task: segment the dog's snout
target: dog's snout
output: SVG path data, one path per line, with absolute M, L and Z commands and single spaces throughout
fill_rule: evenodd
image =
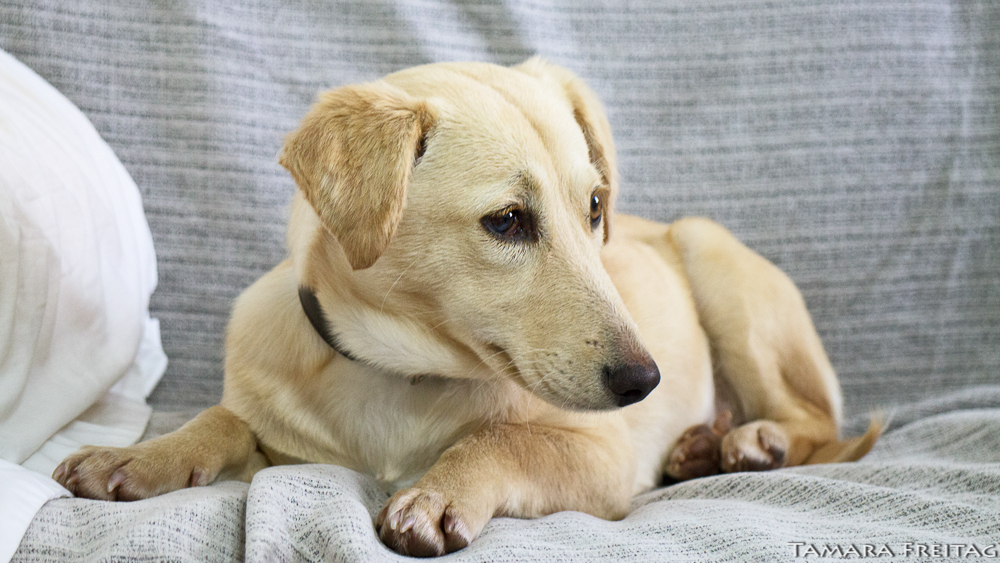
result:
M 617 397 L 618 406 L 623 407 L 639 402 L 647 396 L 658 384 L 660 380 L 660 376 L 658 368 L 651 358 L 647 357 L 646 361 L 624 363 L 613 366 L 605 366 L 604 371 L 607 386 Z

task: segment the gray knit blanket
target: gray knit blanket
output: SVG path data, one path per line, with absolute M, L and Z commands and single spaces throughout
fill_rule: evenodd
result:
M 721 475 L 661 488 L 636 497 L 630 514 L 623 521 L 609 522 L 576 512 L 561 512 L 536 520 L 495 518 L 469 547 L 442 559 L 456 562 L 619 561 L 721 561 L 744 562 L 868 560 L 879 561 L 985 561 L 1000 558 L 1000 408 L 975 408 L 1000 400 L 1000 394 L 985 389 L 910 406 L 895 413 L 893 427 L 866 458 L 854 463 L 799 467 L 768 472 Z M 337 466 L 307 465 L 269 468 L 257 474 L 251 484 L 229 482 L 181 491 L 133 503 L 111 503 L 81 499 L 51 500 L 36 517 L 14 558 L 16 562 L 164 561 L 223 562 L 245 560 L 249 562 L 384 562 L 408 560 L 384 548 L 377 537 L 372 521 L 388 497 L 371 478 Z

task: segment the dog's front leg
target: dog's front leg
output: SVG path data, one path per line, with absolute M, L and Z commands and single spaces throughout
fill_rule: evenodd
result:
M 610 417 L 609 423 L 603 428 L 570 429 L 518 424 L 496 424 L 466 437 L 444 452 L 440 459 L 413 487 L 401 490 L 390 498 L 376 520 L 377 531 L 385 544 L 401 554 L 419 556 L 438 556 L 466 547 L 493 516 L 532 518 L 563 510 L 576 510 L 607 519 L 619 519 L 626 514 L 632 492 L 635 468 L 629 436 L 619 420 Z
M 223 478 L 243 480 L 249 482 L 254 473 L 268 465 L 267 459 L 258 451 L 255 437 L 248 425 L 223 406 L 215 406 L 206 410 L 174 432 L 124 448 L 86 446 L 66 458 L 55 470 L 53 478 L 77 496 L 103 500 L 138 500 L 189 487 L 205 485 Z

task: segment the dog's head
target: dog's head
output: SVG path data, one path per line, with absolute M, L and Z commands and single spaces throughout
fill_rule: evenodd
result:
M 308 206 L 293 212 L 290 243 L 305 283 L 318 287 L 321 301 L 356 357 L 411 375 L 430 372 L 452 377 L 472 376 L 477 370 L 459 374 L 450 358 L 465 355 L 492 372 L 510 378 L 552 404 L 578 409 L 605 409 L 640 401 L 658 383 L 659 373 L 601 262 L 600 251 L 613 229 L 611 209 L 617 187 L 615 154 L 608 122 L 594 93 L 567 71 L 535 58 L 513 69 L 481 64 L 428 65 L 397 73 L 375 83 L 344 87 L 324 94 L 287 141 L 279 160 L 292 174 Z M 294 223 L 311 224 L 304 235 Z

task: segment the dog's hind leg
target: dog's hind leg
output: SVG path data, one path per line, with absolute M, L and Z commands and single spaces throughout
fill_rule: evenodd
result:
M 268 465 L 266 457 L 258 451 L 256 439 L 247 424 L 221 405 L 207 409 L 176 431 L 129 447 L 121 448 L 87 446 L 66 458 L 55 470 L 53 478 L 77 496 L 105 500 L 136 500 L 155 496 L 186 487 L 206 485 L 218 479 L 250 480 L 253 474 Z
M 841 417 L 841 393 L 838 381 L 807 311 L 803 298 L 789 278 L 775 266 L 740 243 L 731 233 L 708 219 L 681 219 L 670 226 L 667 236 L 668 250 L 676 253 L 688 279 L 702 326 L 709 337 L 716 374 L 732 392 L 731 400 L 736 420 L 743 423 L 724 436 L 721 443 L 721 465 L 723 471 L 759 470 L 810 463 L 857 460 L 869 451 L 881 433 L 881 424 L 875 421 L 864 436 L 841 442 L 837 436 Z

